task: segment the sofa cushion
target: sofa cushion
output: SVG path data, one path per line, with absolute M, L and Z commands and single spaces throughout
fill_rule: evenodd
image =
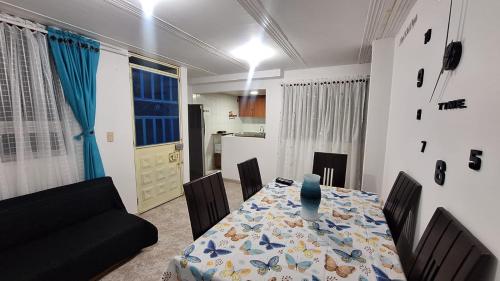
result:
M 0 242 L 0 251 L 26 243 L 33 239 L 37 239 L 52 232 L 102 213 L 113 209 L 126 211 L 111 178 L 106 177 L 97 179 L 54 188 L 22 196 L 0 201 Z
M 152 245 L 157 242 L 157 228 L 150 223 L 138 217 L 122 211 L 111 210 L 69 227 L 62 229 L 47 236 L 30 242 L 18 247 L 9 249 L 0 255 L 0 264 L 1 280 L 87 280 L 119 261 L 131 256 L 145 247 Z

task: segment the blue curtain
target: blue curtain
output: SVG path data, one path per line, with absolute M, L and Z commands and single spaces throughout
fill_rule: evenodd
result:
M 80 141 L 83 137 L 83 146 L 85 174 L 85 180 L 87 180 L 105 176 L 102 162 L 96 141 L 94 132 L 96 105 L 96 75 L 99 58 L 99 53 L 100 43 L 88 38 L 53 28 L 48 28 L 49 43 L 51 51 L 62 86 L 65 97 L 82 128 L 82 133 L 74 138 Z

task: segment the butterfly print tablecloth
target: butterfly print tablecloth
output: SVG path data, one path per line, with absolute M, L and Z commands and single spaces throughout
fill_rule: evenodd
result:
M 354 280 L 358 281 L 371 280 L 406 280 L 378 198 L 376 194 L 339 188 L 322 187 L 322 195 L 319 220 L 312 222 L 304 220 L 300 217 L 300 186 L 296 184 L 289 186 L 271 183 L 241 205 L 239 210 L 233 212 L 189 246 L 178 256 L 171 260 L 162 277 L 163 280 L 274 280 L 278 281 L 293 280 Z

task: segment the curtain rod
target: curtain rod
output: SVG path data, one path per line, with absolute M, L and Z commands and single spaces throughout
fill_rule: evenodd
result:
M 361 82 L 365 82 L 370 80 L 370 75 L 365 75 L 367 76 L 360 76 L 356 78 L 350 78 L 339 80 L 335 80 L 323 79 L 316 81 L 311 81 L 291 82 L 287 82 L 281 83 L 281 86 L 287 86 L 285 85 L 294 86 L 302 86 L 314 84 L 314 85 L 321 84 L 319 85 L 328 84 L 339 84 L 350 83 Z
M 45 26 L 40 24 L 36 23 L 16 17 L 1 13 L 0 14 L 0 22 L 4 22 L 8 24 L 16 25 L 16 26 L 47 34 L 48 32 Z M 128 51 L 115 46 L 104 42 L 100 42 L 101 48 L 103 50 L 122 55 L 128 56 Z
M 38 24 L 19 18 L 11 16 L 6 14 L 0 13 L 0 21 L 10 24 L 36 31 L 43 33 L 47 33 L 45 26 Z M 28 22 L 32 24 L 28 24 L 25 22 Z

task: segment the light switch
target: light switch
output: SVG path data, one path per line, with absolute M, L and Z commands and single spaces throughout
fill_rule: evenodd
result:
M 114 132 L 107 132 L 106 136 L 107 138 L 107 142 L 114 142 Z

